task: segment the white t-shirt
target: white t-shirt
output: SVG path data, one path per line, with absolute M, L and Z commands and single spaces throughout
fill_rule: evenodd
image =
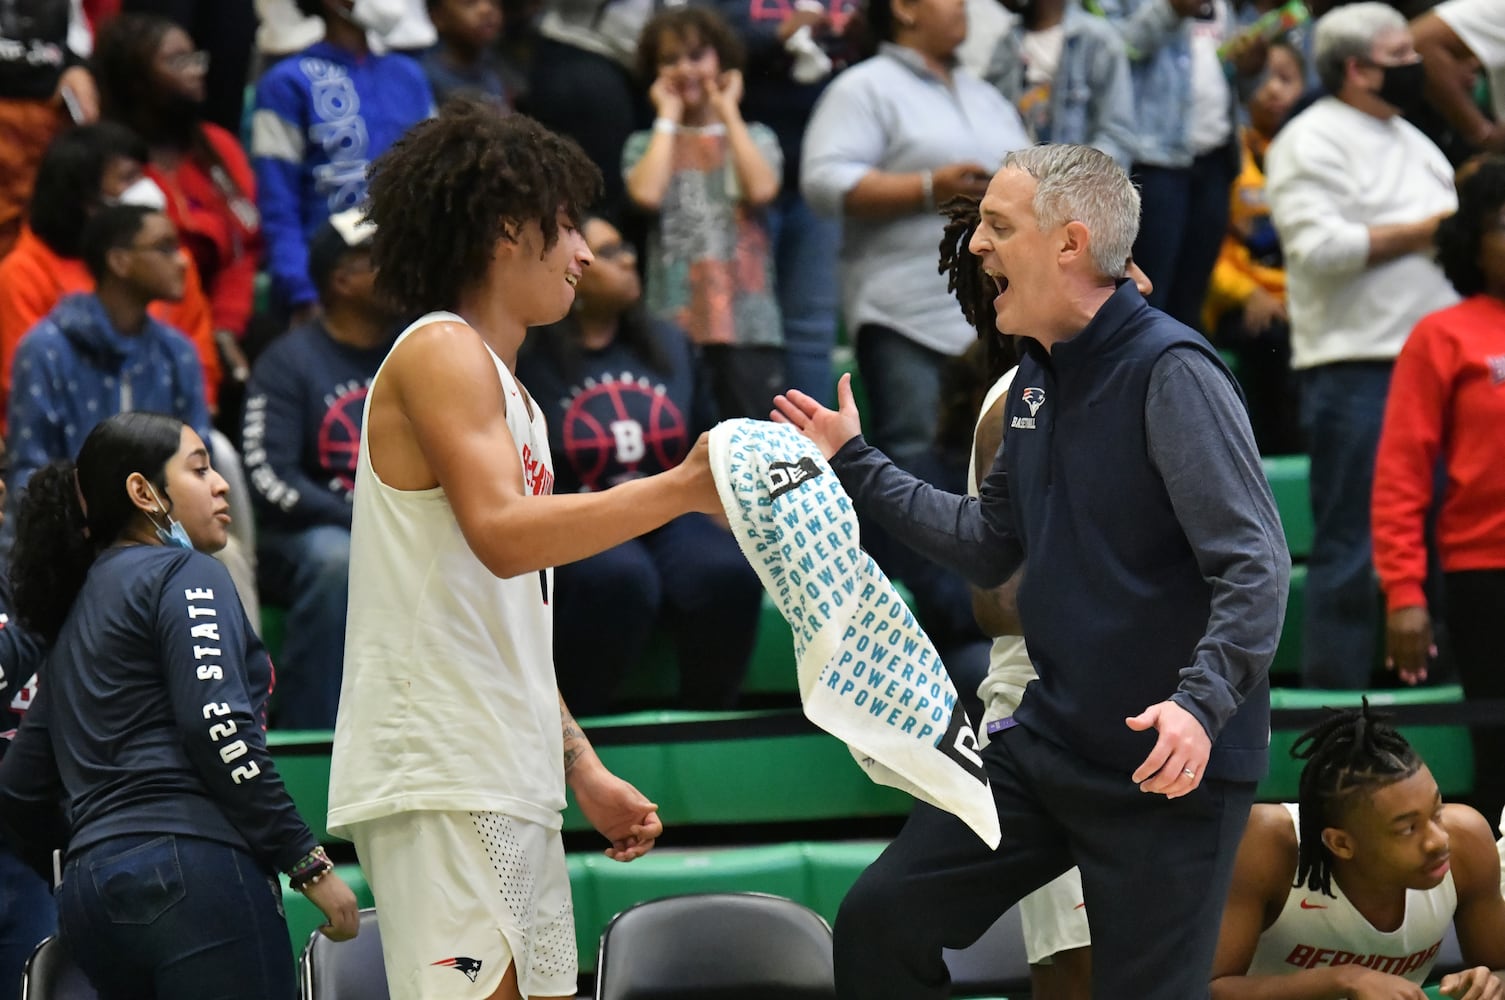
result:
M 1432 142 L 1400 116 L 1382 120 L 1331 97 L 1323 97 L 1284 126 L 1271 145 L 1265 161 L 1267 197 L 1284 252 L 1292 337 L 1292 367 L 1299 370 L 1337 362 L 1394 360 L 1414 325 L 1426 314 L 1456 303 L 1459 297 L 1430 253 L 1411 253 L 1377 264 L 1368 264 L 1370 226 L 1414 222 L 1458 209 L 1451 164 Z
M 1300 886 L 1290 889 L 1283 907 L 1275 922 L 1260 935 L 1247 975 L 1254 976 L 1283 975 L 1306 969 L 1343 964 L 1358 964 L 1403 978 L 1420 986 L 1432 968 L 1447 928 L 1453 921 L 1457 898 L 1453 876 L 1450 870 L 1439 885 L 1429 890 L 1407 890 L 1403 921 L 1395 931 L 1378 931 L 1344 895 L 1335 878 L 1332 882 L 1333 897 Z M 1293 802 L 1285 805 L 1299 834 L 1299 809 Z
M 323 18 L 304 16 L 293 0 L 256 0 L 256 10 L 259 23 L 256 35 L 256 48 L 265 55 L 274 57 L 301 51 L 323 39 L 325 32 Z M 402 17 L 386 36 L 368 35 L 368 42 L 377 52 L 392 49 L 411 50 L 427 48 L 438 39 L 428 15 L 425 0 L 387 0 L 402 4 Z
M 1064 45 L 1064 24 L 1058 24 L 1050 28 L 1025 33 L 1022 40 L 1022 53 L 1025 65 L 1025 81 L 1027 88 L 1050 84 L 1054 79 L 1059 67 Z
M 1194 154 L 1201 155 L 1223 146 L 1232 135 L 1231 104 L 1232 100 L 1228 80 L 1216 50 L 1228 36 L 1232 22 L 1227 0 L 1212 0 L 1213 18 L 1206 20 L 1197 17 L 1191 20 L 1191 39 L 1190 43 L 1192 103 L 1188 125 L 1188 141 Z
M 1480 61 L 1490 79 L 1494 111 L 1498 120 L 1505 121 L 1505 0 L 1446 0 L 1433 9 L 1434 13 L 1446 23 Z
M 500 580 L 481 562 L 467 544 L 443 487 L 407 492 L 382 483 L 371 465 L 368 433 L 360 440 L 350 548 L 348 621 L 344 669 L 331 763 L 329 830 L 347 838 L 350 825 L 399 813 L 423 810 L 498 812 L 558 831 L 565 802 L 561 719 L 552 654 L 552 569 Z M 506 395 L 506 415 L 530 495 L 552 493 L 553 472 L 542 408 L 534 404 L 531 419 L 518 385 L 504 363 L 493 354 L 498 378 Z M 393 351 L 416 329 L 433 322 L 465 323 L 459 316 L 433 312 L 419 319 L 395 341 Z M 380 390 L 383 367 L 372 380 L 363 426 L 370 430 L 369 403 Z

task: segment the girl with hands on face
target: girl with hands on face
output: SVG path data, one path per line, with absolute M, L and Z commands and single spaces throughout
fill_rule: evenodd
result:
M 622 166 L 629 199 L 638 209 L 655 217 L 647 245 L 645 302 L 650 313 L 688 332 L 721 418 L 762 415 L 773 395 L 784 386 L 783 323 L 776 297 L 766 209 L 779 194 L 784 160 L 776 135 L 767 126 L 746 123 L 741 116 L 743 48 L 729 27 L 713 10 L 694 6 L 672 8 L 657 15 L 642 31 L 637 66 L 657 115 L 652 129 L 633 133 L 624 148 Z

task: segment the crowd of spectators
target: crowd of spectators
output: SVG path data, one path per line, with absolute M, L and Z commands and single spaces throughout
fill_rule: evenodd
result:
M 502 114 L 524 111 L 575 138 L 604 171 L 601 223 L 646 249 L 634 262 L 650 327 L 683 339 L 702 420 L 761 414 L 771 393 L 788 385 L 830 399 L 834 359 L 849 347 L 866 394 L 871 438 L 901 464 L 958 489 L 939 437 L 946 378 L 975 336 L 933 265 L 941 203 L 979 194 L 1006 152 L 1037 141 L 1095 144 L 1131 170 L 1145 201 L 1135 258 L 1155 282 L 1150 301 L 1208 336 L 1237 368 L 1264 453 L 1309 453 L 1315 529 L 1302 642 L 1306 683 L 1363 688 L 1385 655 L 1367 506 L 1392 365 L 1416 322 L 1457 299 L 1431 251 L 1438 222 L 1456 210 L 1453 169 L 1470 156 L 1504 150 L 1502 0 L 1450 0 L 1429 11 L 1357 3 L 1313 27 L 1306 8 L 1227 0 L 896 0 L 860 6 L 845 0 L 728 0 L 691 4 L 625 0 L 586 7 L 563 0 L 262 0 L 223 4 L 137 0 L 32 0 L 5 6 L 0 31 L 0 123 L 6 160 L 0 196 L 0 386 L 11 453 L 12 503 L 32 469 L 72 453 L 95 421 L 121 409 L 162 408 L 209 436 L 221 465 L 247 472 L 259 532 L 221 555 L 248 596 L 286 609 L 284 724 L 331 725 L 341 659 L 344 543 L 364 389 L 402 320 L 376 303 L 354 229 L 370 163 L 441 100 L 478 99 Z M 626 475 L 658 429 L 620 420 L 603 425 Z M 921 607 L 943 608 L 953 583 L 892 556 Z

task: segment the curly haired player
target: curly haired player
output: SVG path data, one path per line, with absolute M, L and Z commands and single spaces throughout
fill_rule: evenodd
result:
M 369 190 L 378 288 L 417 319 L 398 339 L 370 386 L 355 488 L 346 655 L 331 774 L 330 829 L 354 840 L 381 912 L 385 964 L 393 1000 L 575 996 L 576 956 L 569 883 L 559 834 L 567 784 L 587 818 L 611 843 L 608 856 L 626 862 L 646 853 L 663 830 L 652 801 L 604 768 L 557 693 L 552 658 L 551 567 L 605 550 L 691 509 L 720 510 L 705 460 L 606 491 L 556 496 L 543 412 L 512 373 L 527 327 L 561 320 L 592 257 L 577 226 L 600 189 L 600 175 L 577 146 L 522 116 L 498 117 L 489 107 L 460 103 L 414 128 L 375 164 Z

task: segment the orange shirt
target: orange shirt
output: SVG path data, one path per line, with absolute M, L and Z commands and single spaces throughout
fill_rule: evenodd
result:
M 0 263 L 0 426 L 4 423 L 16 349 L 22 337 L 54 308 L 66 294 L 93 292 L 95 282 L 82 261 L 59 256 L 28 228 L 24 228 L 14 249 Z M 205 372 L 205 397 L 212 412 L 216 407 L 221 365 L 213 333 L 211 309 L 190 256 L 184 295 L 178 304 L 159 300 L 149 310 L 154 317 L 185 334 L 194 345 Z

